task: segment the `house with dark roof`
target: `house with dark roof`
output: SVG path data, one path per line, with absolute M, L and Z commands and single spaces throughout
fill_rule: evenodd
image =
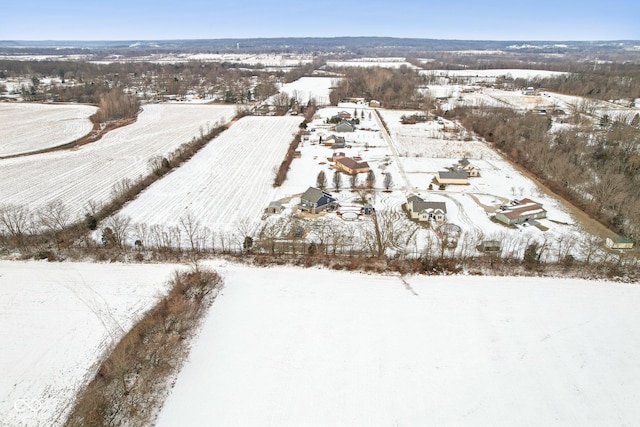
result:
M 299 208 L 303 211 L 307 211 L 311 213 L 318 213 L 322 211 L 336 209 L 338 205 L 337 200 L 329 193 L 314 187 L 310 187 L 302 194 Z
M 439 171 L 435 177 L 438 184 L 468 185 L 467 174 L 465 171 Z
M 458 171 L 464 171 L 467 175 L 467 177 L 478 177 L 480 173 L 479 169 L 470 162 L 467 158 L 463 158 L 456 163 L 458 164 L 454 165 L 454 169 Z
M 335 160 L 335 168 L 344 172 L 348 174 L 353 175 L 360 173 L 365 173 L 369 172 L 370 168 L 367 162 L 358 162 L 351 158 L 346 157 L 342 157 Z
M 347 120 L 343 120 L 335 126 L 335 131 L 338 132 L 354 132 L 355 130 L 355 125 L 351 122 Z
M 500 208 L 502 209 L 496 210 L 495 219 L 507 225 L 512 225 L 535 222 L 536 219 L 546 218 L 547 213 L 541 204 L 530 199 L 526 198 L 512 204 Z
M 345 139 L 346 138 L 333 134 L 328 137 L 322 141 L 323 145 L 328 146 L 333 146 L 342 144 L 342 146 L 344 149 Z
M 446 202 L 438 202 L 426 201 L 418 196 L 414 195 L 409 197 L 408 197 L 405 206 L 409 214 L 410 218 L 420 221 L 434 221 L 440 223 L 446 222 Z

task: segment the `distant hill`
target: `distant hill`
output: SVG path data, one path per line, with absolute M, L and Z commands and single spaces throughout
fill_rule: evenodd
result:
M 16 54 L 20 53 L 39 54 L 60 54 L 83 53 L 89 51 L 117 51 L 121 54 L 147 52 L 197 52 L 220 53 L 232 52 L 239 53 L 279 53 L 344 52 L 359 53 L 382 52 L 404 54 L 433 51 L 472 50 L 532 52 L 539 53 L 564 53 L 575 51 L 611 52 L 640 49 L 640 41 L 531 41 L 521 40 L 501 41 L 479 40 L 450 40 L 384 37 L 330 37 L 326 38 L 312 37 L 256 38 L 169 40 L 84 41 L 83 40 L 67 41 L 46 40 L 40 41 L 0 40 L 0 54 Z

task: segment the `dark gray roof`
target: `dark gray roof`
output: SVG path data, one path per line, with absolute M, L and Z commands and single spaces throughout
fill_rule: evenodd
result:
M 466 172 L 462 171 L 442 171 L 438 172 L 438 178 L 449 179 L 467 179 L 467 175 Z
M 445 215 L 447 211 L 446 208 L 446 202 L 441 202 L 425 201 L 418 196 L 415 195 L 408 198 L 407 201 L 409 203 L 413 203 L 413 212 L 432 211 L 441 210 Z
M 470 163 L 468 159 L 464 158 L 463 159 L 459 161 L 459 164 L 464 167 L 465 166 L 469 165 Z

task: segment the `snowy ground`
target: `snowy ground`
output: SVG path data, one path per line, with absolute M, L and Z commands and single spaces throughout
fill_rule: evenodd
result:
M 457 78 L 459 81 L 462 80 L 469 84 L 484 83 L 494 83 L 498 77 L 503 77 L 517 79 L 530 79 L 556 77 L 568 73 L 544 70 L 526 69 L 465 69 L 463 70 L 423 70 L 419 72 L 422 74 L 446 78 Z
M 88 202 L 93 201 L 99 204 L 111 198 L 113 186 L 125 178 L 133 180 L 150 172 L 149 159 L 157 155 L 166 155 L 193 138 L 215 127 L 218 122 L 225 123 L 235 114 L 235 106 L 155 104 L 145 106 L 137 121 L 131 125 L 111 131 L 100 140 L 77 149 L 4 160 L 0 160 L 0 201 L 10 204 L 25 204 L 32 208 L 37 208 L 57 199 L 68 207 L 74 219 L 82 214 Z
M 406 58 L 400 57 L 395 58 L 362 58 L 345 61 L 335 61 L 331 60 L 326 62 L 326 66 L 331 68 L 332 67 L 338 68 L 347 67 L 363 67 L 367 68 L 371 67 L 394 68 L 400 68 L 401 66 L 405 66 L 409 68 L 417 69 L 416 66 L 406 61 Z
M 153 305 L 164 292 L 172 271 L 179 267 L 175 265 L 138 265 L 70 263 L 24 262 L 0 261 L 0 377 L 0 426 L 48 426 L 61 425 L 72 406 L 76 393 L 93 375 L 95 366 L 104 351 L 119 340 L 141 314 Z
M 559 279 L 492 277 L 405 277 L 356 274 L 315 269 L 277 268 L 262 269 L 225 265 L 217 267 L 225 279 L 225 288 L 212 307 L 175 386 L 159 416 L 158 426 L 190 425 L 295 426 L 338 425 L 361 426 L 411 426 L 435 424 L 445 426 L 488 425 L 637 425 L 640 421 L 640 364 L 640 337 L 639 320 L 640 288 L 634 285 Z
M 0 108 L 0 115 L 2 119 L 0 123 L 0 157 L 53 147 L 73 141 L 89 133 L 93 126 L 89 118 L 96 111 L 96 107 L 85 105 L 62 104 L 58 105 L 51 105 L 27 103 L 1 103 Z
M 290 97 L 298 100 L 300 105 L 306 105 L 311 98 L 315 98 L 317 105 L 329 105 L 330 103 L 329 96 L 331 87 L 332 87 L 336 79 L 327 77 L 303 77 L 291 83 L 284 84 L 280 89 L 281 92 L 287 93 Z

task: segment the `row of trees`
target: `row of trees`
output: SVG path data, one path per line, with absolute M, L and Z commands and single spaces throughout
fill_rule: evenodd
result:
M 168 64 L 159 64 L 140 62 L 98 64 L 79 61 L 43 61 L 33 62 L 0 60 L 1 78 L 30 78 L 31 82 L 22 88 L 21 93 L 26 101 L 47 101 L 74 102 L 98 104 L 102 95 L 112 89 L 117 88 L 147 100 L 159 95 L 185 96 L 188 92 L 196 94 L 203 98 L 215 98 L 225 102 L 240 103 L 266 99 L 278 92 L 277 81 L 283 77 L 269 71 L 232 68 L 219 63 L 193 61 L 184 63 Z M 43 82 L 44 78 L 53 78 L 57 83 L 46 86 Z
M 433 108 L 433 101 L 428 94 L 419 92 L 418 88 L 425 84 L 425 78 L 415 70 L 405 66 L 395 69 L 377 67 L 371 68 L 352 67 L 340 70 L 345 74 L 343 78 L 337 81 L 330 95 L 330 102 L 335 105 L 343 99 L 350 97 L 363 97 L 367 99 L 374 99 L 380 101 L 388 108 L 407 108 L 425 110 Z

